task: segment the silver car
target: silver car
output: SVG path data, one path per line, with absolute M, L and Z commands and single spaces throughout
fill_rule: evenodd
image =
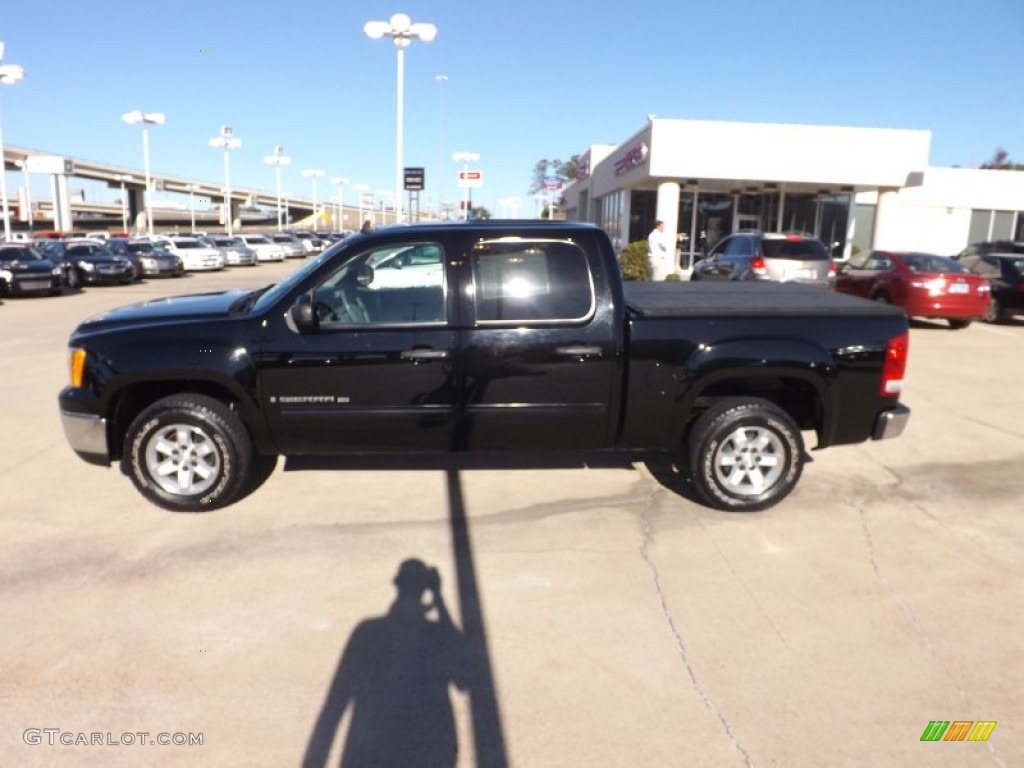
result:
M 706 256 L 694 265 L 691 280 L 763 280 L 805 283 L 833 289 L 836 275 L 836 266 L 824 245 L 818 238 L 803 232 L 769 233 L 758 231 L 745 231 L 732 234 L 719 241 Z
M 294 235 L 288 233 L 280 232 L 269 235 L 272 241 L 286 249 L 287 258 L 304 258 L 308 255 L 307 250 L 300 239 Z
M 268 236 L 260 234 L 241 234 L 238 237 L 244 244 L 255 252 L 258 261 L 284 261 L 286 257 L 286 253 L 284 247 L 271 241 Z
M 223 255 L 228 266 L 255 266 L 257 262 L 257 255 L 255 250 L 247 246 L 240 237 L 223 235 L 212 235 L 199 238 L 200 241 L 216 249 Z

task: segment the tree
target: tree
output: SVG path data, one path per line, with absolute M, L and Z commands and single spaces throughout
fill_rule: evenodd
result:
M 1011 170 L 1024 170 L 1024 164 L 1011 162 L 1009 158 L 1009 153 L 1002 147 L 997 147 L 991 159 L 981 164 L 980 169 Z
M 471 216 L 473 220 L 480 219 L 488 220 L 492 218 L 491 213 L 486 207 L 480 206 L 471 208 Z
M 570 157 L 568 161 L 563 161 L 559 159 L 541 159 L 534 165 L 531 184 L 528 191 L 531 195 L 544 190 L 546 178 L 557 178 L 567 185 L 575 181 L 581 159 L 579 154 Z

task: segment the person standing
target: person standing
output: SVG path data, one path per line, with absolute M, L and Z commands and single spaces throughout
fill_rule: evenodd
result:
M 658 220 L 648 237 L 648 259 L 651 270 L 651 280 L 659 280 L 663 278 L 666 270 L 666 264 L 671 251 L 664 230 L 664 221 Z

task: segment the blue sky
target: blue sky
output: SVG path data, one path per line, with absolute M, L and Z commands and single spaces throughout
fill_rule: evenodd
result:
M 501 197 L 522 197 L 521 215 L 533 215 L 535 203 L 527 194 L 535 161 L 582 153 L 592 143 L 621 143 L 644 124 L 648 112 L 661 117 L 923 129 L 932 131 L 932 165 L 979 165 L 1003 145 L 1017 162 L 1024 160 L 1024 101 L 1020 97 L 1024 47 L 1013 42 L 1024 26 L 1022 0 L 865 0 L 831 3 L 814 0 L 723 0 L 717 3 L 676 0 L 630 3 L 519 0 L 515 3 L 404 0 L 400 3 L 305 0 L 301 3 L 92 0 L 45 3 L 7 2 L 0 20 L 5 62 L 23 65 L 27 77 L 0 92 L 4 142 L 37 150 L 142 168 L 141 130 L 120 120 L 126 110 L 162 111 L 168 123 L 150 130 L 152 169 L 221 182 L 223 155 L 206 144 L 226 122 L 244 142 L 231 158 L 233 184 L 274 190 L 274 171 L 262 160 L 280 143 L 294 163 L 283 171 L 283 191 L 309 196 L 312 188 L 300 170 L 317 167 L 377 190 L 394 188 L 396 57 L 391 41 L 366 38 L 362 25 L 400 12 L 438 27 L 437 39 L 405 49 L 405 165 L 426 167 L 427 183 L 420 205 L 436 205 L 441 176 L 446 200 L 457 200 L 455 150 L 478 152 L 485 183 L 473 200 L 499 213 Z M 86 185 L 88 198 L 113 201 L 120 192 Z M 42 176 L 33 182 L 34 195 L 46 191 Z M 11 194 L 21 178 L 9 173 Z

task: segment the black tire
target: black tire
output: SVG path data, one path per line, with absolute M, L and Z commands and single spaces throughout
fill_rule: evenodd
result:
M 874 301 L 885 304 L 891 304 L 891 301 L 887 294 L 883 293 L 879 293 L 872 297 Z
M 79 289 L 81 285 L 81 281 L 76 268 L 72 268 L 69 272 L 67 278 L 67 288 L 71 291 L 75 291 Z
M 203 512 L 229 505 L 245 495 L 253 469 L 253 449 L 251 439 L 242 421 L 227 405 L 210 397 L 194 394 L 181 394 L 167 397 L 155 402 L 136 417 L 126 433 L 121 467 L 142 495 L 158 506 L 177 512 Z
M 699 417 L 690 432 L 688 440 L 688 462 L 691 479 L 700 496 L 712 507 L 732 511 L 756 511 L 771 507 L 786 497 L 794 488 L 802 473 L 804 449 L 801 433 L 792 418 L 783 410 L 769 401 L 753 398 L 725 400 L 710 408 Z
M 997 299 L 993 297 L 983 319 L 989 323 L 1007 323 L 1010 319 L 1010 315 Z
M 947 320 L 951 330 L 959 330 L 964 329 L 970 326 L 972 321 L 971 320 L 951 319 Z

